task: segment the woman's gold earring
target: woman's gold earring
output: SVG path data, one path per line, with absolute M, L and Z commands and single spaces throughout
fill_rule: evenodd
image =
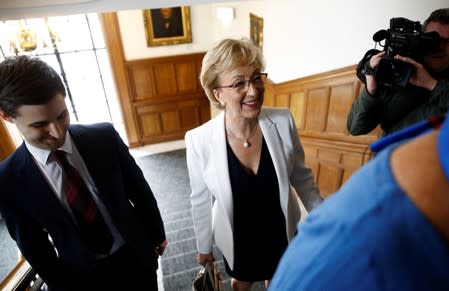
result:
M 224 101 L 220 101 L 220 104 L 223 108 L 225 106 L 225 102 Z

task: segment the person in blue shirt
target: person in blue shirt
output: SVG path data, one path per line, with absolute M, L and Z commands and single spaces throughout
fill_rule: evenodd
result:
M 360 169 L 336 192 L 310 213 L 309 217 L 302 223 L 298 224 L 296 236 L 283 255 L 270 285 L 269 291 L 308 290 L 449 290 L 449 118 L 442 124 L 445 116 L 440 116 L 402 130 L 386 140 L 379 140 L 373 149 L 381 149 L 375 158 Z M 409 137 L 419 133 L 418 137 Z

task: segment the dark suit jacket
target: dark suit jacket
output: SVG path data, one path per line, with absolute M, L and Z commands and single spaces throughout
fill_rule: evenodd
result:
M 0 164 L 0 212 L 5 220 L 10 234 L 27 260 L 49 286 L 51 290 L 77 290 L 77 284 L 95 279 L 98 275 L 95 267 L 95 256 L 81 240 L 75 224 L 67 212 L 62 206 L 35 163 L 25 145 L 23 143 L 9 158 Z M 110 124 L 103 123 L 89 126 L 71 125 L 69 131 L 75 144 L 87 167 L 98 190 L 99 197 L 104 203 L 115 225 L 131 249 L 153 270 L 157 269 L 157 258 L 153 249 L 166 239 L 163 224 L 157 204 L 152 192 L 141 171 L 130 154 L 127 147 Z M 53 240 L 54 248 L 48 236 Z

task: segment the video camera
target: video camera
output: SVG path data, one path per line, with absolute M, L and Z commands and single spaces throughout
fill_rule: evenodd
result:
M 378 83 L 387 86 L 396 86 L 405 87 L 415 68 L 410 64 L 394 59 L 394 56 L 398 54 L 402 56 L 409 57 L 416 61 L 421 63 L 424 57 L 436 51 L 439 46 L 440 40 L 440 35 L 436 32 L 429 32 L 425 33 L 421 31 L 422 27 L 419 21 L 412 21 L 405 18 L 390 18 L 390 28 L 387 30 L 380 30 L 373 35 L 373 40 L 382 47 L 386 53 L 377 66 L 374 71 L 370 71 L 369 61 L 372 56 L 380 52 L 380 50 L 372 49 L 367 52 L 357 66 L 357 75 L 360 80 L 365 83 L 366 81 L 365 74 L 372 74 Z M 384 46 L 380 43 L 385 39 Z

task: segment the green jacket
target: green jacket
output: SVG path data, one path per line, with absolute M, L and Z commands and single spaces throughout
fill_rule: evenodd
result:
M 423 88 L 410 85 L 404 88 L 394 87 L 385 87 L 372 97 L 365 87 L 354 102 L 347 118 L 347 128 L 351 135 L 360 135 L 369 133 L 380 124 L 384 135 L 386 135 L 436 114 L 445 113 L 449 108 L 449 78 L 438 80 L 437 84 L 433 90 L 429 91 Z

